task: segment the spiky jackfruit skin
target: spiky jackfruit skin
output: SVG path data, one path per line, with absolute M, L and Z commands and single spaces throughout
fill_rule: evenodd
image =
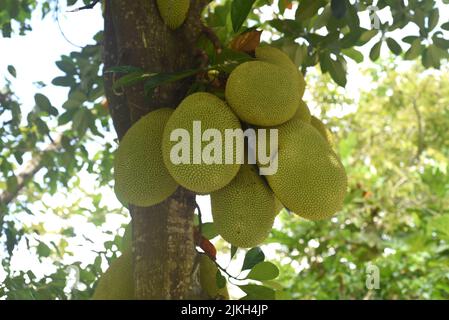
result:
M 134 299 L 134 286 L 133 271 L 132 252 L 129 250 L 123 253 L 120 257 L 113 261 L 105 273 L 101 277 L 98 283 L 92 298 L 94 300 L 130 300 Z
M 304 101 L 301 100 L 297 111 L 295 115 L 295 117 L 299 118 L 300 120 L 305 122 L 307 123 L 311 123 L 312 117 L 311 113 L 307 105 Z
M 161 147 L 163 130 L 166 123 L 174 110 L 167 108 L 163 108 L 152 112 L 142 118 L 133 125 L 124 136 L 115 155 L 114 164 L 115 190 L 117 196 L 121 202 L 143 207 L 154 205 L 163 201 L 175 192 L 178 185 L 168 172 L 163 162 Z
M 347 188 L 347 178 L 345 170 L 338 157 L 315 128 L 299 119 L 295 118 L 285 124 L 278 127 L 279 133 L 278 162 L 278 171 L 274 175 L 266 176 L 268 183 L 275 194 L 285 207 L 304 218 L 311 220 L 319 220 L 329 218 L 342 208 Z
M 174 30 L 181 26 L 184 22 L 186 18 L 190 5 L 190 0 L 157 0 L 157 3 L 160 14 L 166 25 L 170 28 Z
M 279 205 L 273 193 L 265 181 L 258 173 L 258 168 L 255 166 L 244 164 L 236 177 L 229 185 L 222 189 L 211 194 L 211 204 L 214 223 L 218 233 L 228 242 L 237 247 L 247 248 L 254 247 L 262 243 L 268 236 L 278 212 Z
M 231 182 L 238 172 L 240 168 L 240 164 L 235 161 L 235 149 L 233 152 L 234 156 L 234 160 L 232 164 L 226 164 L 226 147 L 224 142 L 225 132 L 226 129 L 242 129 L 239 120 L 226 103 L 214 95 L 207 93 L 195 93 L 184 99 L 168 121 L 164 131 L 163 144 L 163 157 L 165 165 L 172 176 L 180 185 L 192 191 L 202 194 L 206 194 L 222 188 Z M 201 133 L 203 133 L 208 129 L 214 129 L 218 130 L 222 138 L 221 163 L 205 164 L 201 156 L 201 164 L 194 164 L 194 151 L 193 142 L 194 136 L 193 129 L 194 121 L 201 121 Z M 177 129 L 185 129 L 188 133 L 190 137 L 190 163 L 186 164 L 174 164 L 171 159 L 172 148 L 180 142 L 178 141 L 170 141 L 171 133 Z M 202 149 L 204 152 L 206 146 L 211 142 L 202 142 Z
M 276 198 L 275 201 L 276 201 L 275 204 L 275 211 L 278 215 L 284 208 L 284 207 L 282 203 Z
M 201 254 L 199 260 L 200 258 L 200 283 L 201 287 L 209 299 L 224 300 L 229 300 L 229 294 L 226 286 L 223 288 L 218 288 L 217 284 L 216 279 L 218 268 L 212 260 L 205 254 Z
M 279 49 L 267 45 L 263 45 L 256 48 L 255 54 L 257 59 L 275 64 L 284 67 L 290 71 L 292 75 L 294 75 L 300 97 L 301 98 L 303 97 L 305 89 L 305 81 L 303 76 L 296 65 L 292 61 L 289 56 Z
M 296 112 L 299 105 L 300 95 L 297 89 L 297 83 L 295 79 L 295 75 L 285 68 L 274 65 L 276 64 L 260 61 L 250 61 L 242 64 L 235 68 L 229 77 L 225 91 L 226 100 L 237 115 L 241 120 L 250 124 L 260 126 L 273 126 L 281 124 L 291 119 Z
M 323 122 L 314 116 L 312 116 L 311 123 L 311 124 L 322 136 L 328 143 L 331 147 L 334 147 L 334 143 L 332 135 L 328 128 L 327 128 Z

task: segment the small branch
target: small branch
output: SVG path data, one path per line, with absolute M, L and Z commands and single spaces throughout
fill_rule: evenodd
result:
M 55 19 L 60 33 L 66 42 L 67 42 L 71 45 L 78 48 L 83 48 L 83 47 L 76 44 L 71 41 L 65 34 L 60 23 L 59 16 L 60 11 L 59 8 L 59 1 L 57 1 L 56 6 Z
M 80 7 L 76 9 L 68 11 L 69 12 L 80 12 L 78 11 L 92 9 L 101 1 L 99 0 L 93 0 L 91 3 L 82 7 Z
M 222 52 L 222 45 L 218 37 L 211 28 L 208 27 L 204 25 L 203 24 L 201 32 L 209 39 L 214 47 L 214 48 L 218 54 Z
M 202 234 L 202 213 L 199 205 L 196 201 L 195 199 L 195 206 L 198 212 L 199 224 L 199 232 L 201 236 Z
M 62 135 L 60 135 L 39 154 L 35 156 L 26 164 L 24 169 L 21 173 L 17 175 L 17 186 L 12 190 L 6 190 L 0 194 L 0 227 L 2 223 L 5 213 L 3 210 L 3 208 L 7 207 L 18 195 L 23 188 L 31 181 L 35 174 L 41 170 L 44 166 L 43 162 L 43 158 L 45 154 L 59 149 L 61 148 Z

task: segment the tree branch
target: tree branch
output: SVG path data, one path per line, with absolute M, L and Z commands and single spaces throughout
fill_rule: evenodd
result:
M 73 10 L 68 11 L 71 12 L 77 12 L 83 10 L 92 9 L 99 3 L 100 3 L 101 0 L 93 0 L 90 4 L 77 8 Z
M 61 148 L 62 135 L 60 135 L 42 151 L 32 158 L 25 166 L 22 172 L 16 175 L 17 177 L 17 186 L 12 190 L 6 190 L 0 194 L 0 226 L 2 225 L 4 216 L 6 212 L 5 208 L 17 197 L 22 189 L 32 180 L 36 173 L 40 171 L 44 167 L 43 161 L 44 155 L 57 150 Z

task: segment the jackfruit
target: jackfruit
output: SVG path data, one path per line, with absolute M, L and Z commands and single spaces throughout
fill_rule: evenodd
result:
M 92 298 L 94 300 L 134 300 L 134 288 L 133 269 L 132 252 L 129 250 L 123 253 L 120 257 L 113 261 L 105 273 L 101 277 L 98 283 Z
M 314 116 L 312 116 L 311 123 L 311 124 L 322 136 L 328 143 L 331 147 L 334 147 L 334 143 L 332 135 L 328 128 L 327 128 L 323 122 Z
M 278 127 L 279 140 L 278 151 L 278 171 L 273 175 L 266 176 L 268 183 L 276 196 L 286 208 L 309 220 L 320 220 L 330 217 L 342 208 L 347 188 L 347 178 L 345 170 L 338 157 L 316 129 L 310 125 L 294 117 L 294 119 Z
M 174 30 L 181 26 L 184 22 L 187 16 L 189 10 L 190 4 L 190 0 L 157 0 L 157 3 L 160 14 L 166 25 L 170 28 Z
M 211 194 L 211 205 L 214 224 L 218 233 L 228 242 L 237 247 L 248 248 L 256 246 L 263 242 L 267 237 L 273 225 L 275 217 L 278 213 L 279 205 L 273 193 L 263 178 L 259 176 L 257 167 L 248 164 L 244 164 L 235 179 L 226 187 Z
M 115 155 L 114 167 L 115 185 L 115 191 L 118 198 L 123 202 L 142 207 L 151 206 L 163 201 L 175 192 L 178 185 L 168 172 L 163 163 L 161 148 L 163 130 L 165 125 L 173 111 L 172 109 L 164 108 L 152 112 L 142 118 L 133 125 L 124 136 Z
M 226 103 L 214 95 L 207 93 L 195 93 L 184 99 L 168 121 L 164 131 L 163 144 L 163 158 L 168 171 L 179 184 L 188 189 L 201 194 L 208 193 L 220 189 L 229 184 L 239 171 L 240 166 L 235 157 L 236 152 L 225 145 L 225 129 L 242 129 L 239 120 Z M 212 131 L 219 135 L 218 137 L 213 135 L 207 138 L 208 142 L 201 140 L 204 132 L 209 129 L 216 129 Z M 233 159 L 230 164 L 226 164 L 226 154 L 230 155 L 232 151 Z M 175 141 L 170 141 L 173 133 Z M 218 149 L 210 146 L 221 146 Z M 175 157 L 178 161 L 173 161 Z
M 305 82 L 304 78 L 302 74 L 297 67 L 289 57 L 289 56 L 282 51 L 274 47 L 263 45 L 256 48 L 255 54 L 257 59 L 275 64 L 279 66 L 287 68 L 296 79 L 298 91 L 301 99 L 303 97 L 305 89 Z
M 205 254 L 200 254 L 200 283 L 201 287 L 206 294 L 210 299 L 223 300 L 229 300 L 229 294 L 226 286 L 222 288 L 218 288 L 216 279 L 218 268 L 212 260 Z
M 278 214 L 284 209 L 284 207 L 282 203 L 276 198 L 275 201 L 276 201 L 275 204 L 275 213 Z
M 307 105 L 304 101 L 301 100 L 297 111 L 295 115 L 295 117 L 299 118 L 300 120 L 305 122 L 307 123 L 311 123 L 312 117 L 312 116 L 309 109 Z
M 243 121 L 253 125 L 264 126 L 273 126 L 281 124 L 291 119 L 295 114 L 298 108 L 301 97 L 297 87 L 296 75 L 291 73 L 288 69 L 271 63 L 260 61 L 250 61 L 242 64 L 235 68 L 229 77 L 225 90 L 225 96 L 227 101 L 239 118 Z

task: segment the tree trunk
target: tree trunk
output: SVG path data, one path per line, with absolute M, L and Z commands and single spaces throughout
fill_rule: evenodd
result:
M 193 214 L 195 206 L 195 194 L 180 187 L 173 196 L 161 204 L 148 208 L 130 207 L 133 226 L 133 240 L 135 291 L 136 299 L 181 299 L 189 297 L 196 284 L 191 279 L 196 254 L 193 237 Z M 105 7 L 104 60 L 106 69 L 115 66 L 132 66 L 139 67 L 149 72 L 170 72 L 190 69 L 199 65 L 195 60 L 196 44 L 202 29 L 200 13 L 207 1 L 203 0 L 192 0 L 188 17 L 183 26 L 174 31 L 165 26 L 159 14 L 155 0 L 108 0 Z M 158 88 L 151 97 L 145 96 L 143 83 L 116 91 L 111 88 L 115 78 L 111 73 L 105 73 L 105 88 L 111 114 L 119 139 L 121 139 L 131 125 L 142 116 L 153 110 L 163 107 L 175 108 L 184 97 L 192 80 L 187 80 Z

